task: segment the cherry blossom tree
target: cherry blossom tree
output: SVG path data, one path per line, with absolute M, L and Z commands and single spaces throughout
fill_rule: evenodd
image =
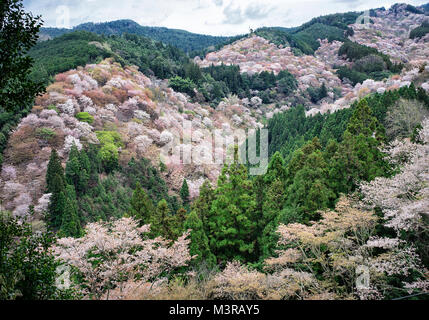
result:
M 143 238 L 143 234 L 149 233 L 150 228 L 149 224 L 138 228 L 138 223 L 131 218 L 124 218 L 111 222 L 101 222 L 88 224 L 85 229 L 85 236 L 81 238 L 67 238 L 59 239 L 56 245 L 53 249 L 58 259 L 75 268 L 83 278 L 81 286 L 85 295 L 89 298 L 121 298 L 135 288 L 148 282 L 155 281 L 158 276 L 165 275 L 178 268 L 186 265 L 192 258 L 189 253 L 188 247 L 189 243 L 188 237 L 189 233 L 186 233 L 173 243 L 159 237 L 154 239 Z

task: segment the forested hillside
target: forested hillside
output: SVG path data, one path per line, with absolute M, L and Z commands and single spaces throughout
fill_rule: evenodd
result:
M 182 30 L 163 28 L 165 27 L 154 27 L 142 26 L 131 20 L 119 20 L 115 21 L 102 23 L 86 23 L 76 26 L 71 29 L 41 28 L 40 33 L 40 37 L 44 40 L 51 39 L 70 32 L 79 31 L 85 31 L 107 36 L 114 35 L 120 36 L 124 34 L 130 34 L 139 35 L 174 46 L 188 53 L 201 50 L 211 46 L 215 46 L 223 42 L 227 41 L 229 37 L 213 36 L 196 34 Z
M 142 27 L 128 19 L 102 24 L 85 23 L 71 30 L 41 29 L 41 18 L 25 12 L 20 0 L 8 0 L 1 10 L 0 56 L 0 249 L 0 300 L 107 300 L 111 299 L 164 300 L 382 300 L 403 299 L 428 300 L 429 291 L 429 50 L 425 8 L 402 4 L 372 10 L 369 24 L 355 23 L 360 11 L 317 17 L 297 28 L 261 28 L 246 35 L 228 38 L 197 35 L 178 30 Z M 58 270 L 68 270 L 59 286 Z M 40 34 L 53 39 L 37 41 Z M 190 58 L 195 49 L 201 56 Z
M 145 37 L 135 35 L 127 34 L 120 36 L 99 36 L 93 33 L 82 31 L 75 31 L 77 32 L 68 33 L 52 40 L 37 43 L 29 52 L 29 56 L 35 60 L 32 75 L 33 79 L 43 80 L 45 84 L 48 84 L 56 74 L 64 72 L 89 63 L 98 63 L 110 56 L 123 65 L 129 64 L 138 66 L 143 73 L 150 75 L 154 75 L 162 79 L 167 78 L 184 73 L 184 67 L 189 61 L 185 54 L 179 49 L 170 45 L 165 45 Z

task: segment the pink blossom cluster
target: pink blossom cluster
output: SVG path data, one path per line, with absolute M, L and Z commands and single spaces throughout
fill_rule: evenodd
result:
M 99 298 L 104 294 L 112 289 L 117 289 L 125 295 L 130 288 L 126 286 L 127 281 L 144 283 L 155 279 L 162 273 L 168 273 L 181 266 L 186 266 L 191 259 L 188 248 L 189 244 L 188 232 L 173 242 L 161 238 L 149 239 L 144 237 L 145 233 L 149 232 L 149 224 L 138 228 L 138 223 L 131 218 L 122 218 L 111 222 L 90 223 L 85 228 L 85 236 L 81 238 L 65 238 L 59 239 L 53 250 L 58 259 L 76 268 L 83 277 L 84 284 L 83 291 L 89 298 Z

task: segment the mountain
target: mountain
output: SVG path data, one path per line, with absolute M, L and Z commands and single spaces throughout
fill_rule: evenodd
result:
M 215 46 L 226 41 L 231 37 L 214 36 L 197 34 L 182 30 L 174 29 L 170 29 L 163 27 L 154 27 L 142 26 L 131 20 L 117 20 L 117 21 L 98 23 L 87 23 L 81 24 L 70 29 L 46 28 L 41 28 L 40 37 L 43 40 L 51 39 L 70 32 L 77 31 L 86 31 L 95 33 L 99 35 L 121 35 L 125 33 L 140 35 L 148 37 L 155 40 L 160 41 L 166 44 L 170 44 L 179 48 L 188 53 L 204 49 L 211 46 Z

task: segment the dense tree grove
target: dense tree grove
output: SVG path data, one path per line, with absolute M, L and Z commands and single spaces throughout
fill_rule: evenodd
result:
M 32 78 L 42 80 L 47 84 L 52 77 L 59 73 L 90 63 L 96 63 L 110 56 L 123 65 L 128 64 L 137 65 L 141 71 L 148 75 L 154 75 L 162 79 L 184 74 L 184 64 L 188 63 L 188 59 L 184 52 L 177 48 L 170 45 L 166 45 L 143 36 L 126 33 L 122 35 L 99 35 L 86 31 L 75 31 L 47 41 L 40 42 L 30 49 L 29 56 L 35 60 L 35 64 L 32 71 Z
M 119 20 L 115 21 L 102 23 L 86 23 L 76 26 L 71 29 L 45 28 L 40 29 L 43 36 L 56 37 L 70 32 L 79 31 L 85 31 L 94 33 L 100 35 L 116 35 L 120 36 L 127 33 L 132 35 L 143 36 L 154 40 L 180 49 L 188 53 L 204 49 L 213 46 L 219 45 L 229 40 L 229 37 L 217 36 L 212 36 L 192 33 L 183 30 L 171 29 L 160 27 L 154 27 L 142 26 L 131 20 Z
M 193 97 L 195 94 L 195 89 L 202 94 L 205 100 L 215 107 L 224 98 L 232 95 L 236 95 L 240 98 L 246 98 L 250 99 L 256 96 L 262 99 L 262 103 L 271 103 L 275 101 L 279 101 L 283 98 L 291 95 L 297 88 L 298 84 L 294 76 L 287 71 L 282 71 L 277 75 L 271 72 L 264 71 L 260 73 L 252 75 L 245 73 L 241 73 L 239 67 L 234 65 L 228 66 L 224 65 L 218 66 L 212 66 L 201 70 L 194 64 L 189 64 L 185 69 L 185 73 L 183 77 L 177 76 L 169 80 L 170 87 L 177 91 L 186 93 Z
M 428 32 L 429 34 L 429 22 L 424 22 L 418 27 L 410 31 L 410 39 L 420 38 L 425 36 Z
M 162 226 L 164 221 L 176 218 L 172 217 L 180 212 L 179 203 L 176 197 L 169 196 L 165 182 L 160 176 L 158 170 L 152 167 L 146 159 L 136 162 L 133 158 L 125 167 L 119 167 L 112 172 L 109 167 L 104 167 L 101 160 L 100 147 L 91 144 L 88 149 L 79 151 L 76 145 L 73 145 L 69 153 L 68 159 L 64 170 L 56 150 L 52 150 L 46 176 L 46 192 L 50 194 L 50 203 L 47 214 L 49 224 L 53 230 L 59 230 L 62 235 L 69 236 L 78 236 L 81 231 L 81 225 L 91 221 L 106 220 L 114 217 L 118 218 L 128 214 L 142 225 L 151 223 L 155 214 L 160 214 L 163 220 L 154 219 Z M 168 238 L 174 238 L 184 221 L 172 223 L 170 227 L 166 223 L 165 227 L 175 229 L 168 233 L 157 231 L 153 235 L 163 234 Z M 187 208 L 189 201 L 189 194 L 183 190 L 183 203 Z M 109 173 L 104 179 L 100 179 L 99 174 L 103 172 Z
M 338 68 L 337 73 L 341 79 L 348 78 L 353 84 L 360 83 L 367 79 L 381 80 L 387 77 L 392 73 L 398 73 L 405 67 L 400 63 L 392 63 L 389 56 L 379 52 L 377 49 L 373 48 L 350 41 L 346 41 L 340 48 L 338 52 L 338 56 L 343 56 L 350 61 L 354 62 L 351 68 L 343 66 Z

